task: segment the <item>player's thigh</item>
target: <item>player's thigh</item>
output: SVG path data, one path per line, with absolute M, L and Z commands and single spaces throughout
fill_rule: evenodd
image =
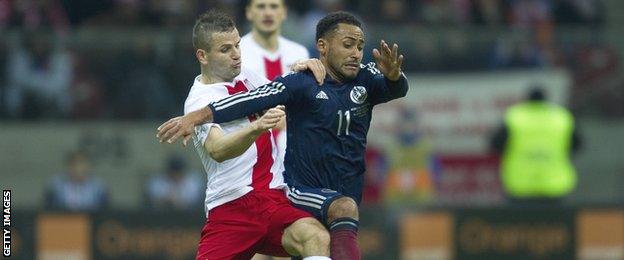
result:
M 263 238 L 266 233 L 266 227 L 262 221 L 258 221 L 256 215 L 249 212 L 254 212 L 254 208 L 249 208 L 249 203 L 251 195 L 247 195 L 236 200 L 227 203 L 210 210 L 208 215 L 208 219 L 202 230 L 199 245 L 198 243 L 197 259 L 250 259 L 255 252 L 255 248 Z
M 287 196 L 291 203 L 296 207 L 304 210 L 310 213 L 322 223 L 326 225 L 327 224 L 328 212 L 330 206 L 335 200 L 346 197 L 336 191 L 335 191 L 329 189 L 321 188 L 291 187 L 290 186 Z
M 282 194 L 282 198 L 278 198 L 272 202 L 274 202 L 272 210 L 273 211 L 268 223 L 268 231 L 265 238 L 265 242 L 259 250 L 260 253 L 275 256 L 280 256 L 297 255 L 298 252 L 291 251 L 291 248 L 285 248 L 282 242 L 285 230 L 295 223 L 302 219 L 314 219 L 310 213 L 294 207 L 289 202 Z
M 198 247 L 196 259 L 249 259 L 254 255 L 255 251 L 254 247 L 262 240 L 264 233 L 259 228 L 244 222 L 233 222 L 229 223 L 208 223 L 202 232 L 201 238 Z

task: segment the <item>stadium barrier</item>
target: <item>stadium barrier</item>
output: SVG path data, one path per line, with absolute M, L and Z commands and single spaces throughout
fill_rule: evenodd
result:
M 496 208 L 409 211 L 400 213 L 385 211 L 379 208 L 363 208 L 361 216 L 360 243 L 363 259 L 624 259 L 624 207 L 610 207 L 597 209 L 551 208 L 534 209 Z M 202 212 L 178 212 L 114 211 L 97 214 L 80 214 L 33 211 L 16 211 L 12 217 L 14 222 L 12 252 L 15 259 L 193 259 L 204 218 Z

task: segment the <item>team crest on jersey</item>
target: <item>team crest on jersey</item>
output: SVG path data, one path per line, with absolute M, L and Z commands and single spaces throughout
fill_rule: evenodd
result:
M 367 96 L 367 92 L 365 87 L 361 86 L 356 86 L 351 90 L 350 95 L 350 97 L 353 102 L 357 104 L 363 104 L 366 100 Z

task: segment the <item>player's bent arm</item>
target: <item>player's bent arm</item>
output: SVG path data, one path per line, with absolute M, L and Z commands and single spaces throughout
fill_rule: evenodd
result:
M 409 89 L 409 87 L 408 82 L 406 77 L 402 72 L 401 75 L 398 80 L 394 80 L 396 81 L 391 80 L 386 77 L 384 77 L 386 85 L 388 86 L 388 93 L 392 98 L 396 98 L 405 97 Z
M 245 127 L 231 133 L 225 134 L 221 129 L 212 127 L 203 146 L 211 157 L 218 162 L 222 162 L 239 156 L 245 152 L 255 141 L 257 137 L 266 131 L 276 126 L 280 119 L 284 117 L 283 107 L 269 109 L 261 118 L 251 123 Z
M 237 131 L 227 134 L 224 133 L 220 128 L 212 127 L 204 144 L 204 148 L 208 152 L 209 156 L 219 163 L 239 156 L 245 152 L 255 141 L 256 139 L 263 131 L 258 129 L 254 124 L 251 124 L 246 127 Z
M 249 92 L 236 94 L 215 102 L 207 106 L 189 113 L 183 116 L 173 118 L 164 123 L 157 128 L 157 137 L 160 142 L 174 143 L 177 140 L 182 137 L 185 145 L 193 132 L 195 126 L 211 122 L 220 123 L 227 122 L 253 114 L 278 105 L 286 105 L 292 100 L 291 96 L 299 92 L 291 87 L 287 88 L 282 82 L 274 81 Z M 293 80 L 299 79 L 295 77 Z

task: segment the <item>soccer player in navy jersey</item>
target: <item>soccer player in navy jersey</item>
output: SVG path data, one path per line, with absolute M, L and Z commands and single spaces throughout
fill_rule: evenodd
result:
M 320 88 L 311 73 L 305 72 L 291 73 L 278 78 L 273 82 L 246 93 L 230 96 L 184 116 L 171 119 L 158 128 L 158 137 L 160 141 L 174 142 L 181 137 L 187 142 L 194 130 L 194 126 L 209 122 L 219 123 L 234 120 L 281 104 L 286 106 L 288 134 L 284 177 L 290 188 L 288 196 L 293 204 L 310 212 L 325 223 L 330 232 L 332 259 L 360 259 L 357 242 L 358 206 L 361 199 L 365 166 L 364 158 L 366 139 L 374 106 L 406 95 L 408 88 L 407 79 L 401 71 L 403 56 L 398 54 L 398 45 L 389 46 L 382 39 L 379 49 L 373 49 L 373 56 L 378 63 L 361 64 L 365 39 L 360 21 L 351 14 L 344 12 L 334 12 L 321 19 L 317 25 L 316 39 L 321 61 L 326 69 L 328 76 Z

